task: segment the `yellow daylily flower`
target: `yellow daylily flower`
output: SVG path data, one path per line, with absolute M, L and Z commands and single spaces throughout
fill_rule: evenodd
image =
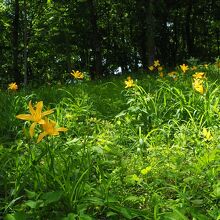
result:
M 168 76 L 173 77 L 175 77 L 177 73 L 178 72 L 173 71 L 171 72 L 170 73 L 169 71 Z
M 198 79 L 205 79 L 205 73 L 203 72 L 197 72 L 191 76 L 193 76 L 193 78 Z
M 164 73 L 162 72 L 160 72 L 159 75 L 162 79 L 164 77 Z
M 17 82 L 12 82 L 14 83 L 10 83 L 8 86 L 8 89 L 14 91 L 16 91 L 18 88 L 17 84 L 15 83 Z
M 177 72 L 173 71 L 171 72 L 169 72 L 168 75 L 169 76 L 175 81 L 179 80 L 178 79 L 177 74 Z
M 79 71 L 74 71 L 74 69 L 71 73 L 72 76 L 76 79 L 83 79 L 84 78 L 84 74 L 83 73 Z
M 192 70 L 196 70 L 198 68 L 196 66 L 192 66 L 191 69 Z
M 205 140 L 210 141 L 212 138 L 213 140 L 213 138 L 210 131 L 209 131 L 205 128 L 204 127 L 202 133 L 203 135 Z
M 207 70 L 209 65 L 208 64 L 204 64 L 204 66 Z
M 196 91 L 203 95 L 205 92 L 205 91 L 202 80 L 198 79 L 195 79 L 193 83 L 193 87 L 195 90 Z
M 20 114 L 15 117 L 22 120 L 33 121 L 33 123 L 31 124 L 29 132 L 30 132 L 30 136 L 33 137 L 34 133 L 34 129 L 37 123 L 40 124 L 44 124 L 45 122 L 42 118 L 45 116 L 50 114 L 54 112 L 53 110 L 49 110 L 44 112 L 42 112 L 43 105 L 43 101 L 37 102 L 36 107 L 36 109 L 33 108 L 31 101 L 29 103 L 29 110 L 31 114 Z
M 56 122 L 52 120 L 50 120 L 47 118 L 45 118 L 45 122 L 46 123 L 42 124 L 43 132 L 38 136 L 37 143 L 39 143 L 44 137 L 48 135 L 52 136 L 56 136 L 59 135 L 59 132 L 64 132 L 68 130 L 68 129 L 63 127 L 57 128 L 56 127 Z
M 189 68 L 187 65 L 183 64 L 184 65 L 180 65 L 181 70 L 185 73 Z
M 150 66 L 147 68 L 151 71 L 155 70 L 154 69 L 154 66 Z
M 163 69 L 163 67 L 159 66 L 158 69 L 158 71 L 162 71 Z
M 129 78 L 128 76 L 126 81 L 125 79 L 125 86 L 126 84 L 125 88 L 130 88 L 135 86 L 133 79 L 129 76 Z
M 160 64 L 159 60 L 155 60 L 153 66 L 156 67 L 160 66 Z

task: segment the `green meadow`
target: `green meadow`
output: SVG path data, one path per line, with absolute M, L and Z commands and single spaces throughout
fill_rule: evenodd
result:
M 220 220 L 219 202 L 220 194 L 220 183 L 219 179 L 220 163 L 220 98 L 219 67 L 213 64 L 206 66 L 200 65 L 189 67 L 185 73 L 179 67 L 171 74 L 165 70 L 155 68 L 150 71 L 145 71 L 124 76 L 117 76 L 107 79 L 92 81 L 70 77 L 70 83 L 55 83 L 38 87 L 20 87 L 16 90 L 2 89 L 0 93 L 0 199 L 0 215 L 6 220 L 38 219 L 43 220 L 49 219 L 68 220 L 142 219 L 157 220 Z

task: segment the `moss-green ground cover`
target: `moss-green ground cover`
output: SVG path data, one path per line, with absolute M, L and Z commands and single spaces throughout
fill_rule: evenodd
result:
M 89 82 L 78 82 L 65 85 L 42 86 L 36 89 L 30 88 L 25 90 L 0 92 L 0 119 L 0 215 L 9 220 L 14 219 L 61 219 L 65 220 L 80 219 L 146 219 L 207 220 L 211 219 L 216 220 L 220 218 L 219 204 L 220 190 L 219 173 L 220 157 L 220 96 L 219 71 L 214 65 L 207 68 L 198 65 L 198 72 L 205 72 L 206 78 L 203 82 L 204 90 L 203 95 L 192 87 L 194 70 L 189 70 L 184 74 L 179 69 L 177 81 L 171 76 L 154 73 L 150 75 L 143 73 L 131 75 L 135 85 L 125 89 L 124 77 L 117 77 L 103 81 Z M 30 138 L 29 129 L 32 122 L 17 119 L 15 115 L 24 114 L 30 114 L 28 107 L 29 100 L 35 105 L 38 101 L 43 101 L 43 111 L 54 110 L 48 117 L 57 123 L 57 127 L 64 127 L 69 130 L 56 136 L 47 135 L 37 144 L 37 140 L 42 125 L 36 124 L 34 137 Z

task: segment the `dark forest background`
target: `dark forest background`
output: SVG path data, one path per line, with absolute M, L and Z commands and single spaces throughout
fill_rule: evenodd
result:
M 0 80 L 1 84 L 13 81 L 26 84 L 33 81 L 44 82 L 55 80 L 65 81 L 72 69 L 86 71 L 94 78 L 106 77 L 115 73 L 120 68 L 123 73 L 145 69 L 151 64 L 154 59 L 159 59 L 161 63 L 167 67 L 172 67 L 187 61 L 191 56 L 203 62 L 212 62 L 219 56 L 220 18 L 220 0 L 123 0 L 53 0 L 0 0 Z

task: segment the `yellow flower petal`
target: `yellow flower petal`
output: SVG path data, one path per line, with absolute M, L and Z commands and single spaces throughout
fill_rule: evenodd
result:
M 42 113 L 42 117 L 43 117 L 50 114 L 54 112 L 54 110 L 50 109 L 52 110 L 48 110 Z
M 64 132 L 68 130 L 67 128 L 61 127 L 56 129 L 58 130 L 56 131 L 60 132 L 60 131 Z
M 28 114 L 20 114 L 15 117 L 22 120 L 32 120 L 32 115 Z
M 35 111 L 32 105 L 31 100 L 29 102 L 29 110 L 32 116 L 33 115 L 35 114 Z
M 31 138 L 34 136 L 34 129 L 36 125 L 36 122 L 35 122 L 31 124 L 29 131 Z
M 46 132 L 41 132 L 43 133 L 40 133 L 39 137 L 38 135 L 37 143 L 38 143 L 48 134 Z
M 43 106 L 43 101 L 41 101 L 37 103 L 36 106 L 36 113 L 37 115 L 41 115 L 42 110 Z
M 41 119 L 42 120 L 38 121 L 38 124 L 45 124 L 45 120 Z
M 59 132 L 56 130 L 58 129 L 54 130 L 54 131 L 50 133 L 50 135 L 55 136 L 59 135 Z

